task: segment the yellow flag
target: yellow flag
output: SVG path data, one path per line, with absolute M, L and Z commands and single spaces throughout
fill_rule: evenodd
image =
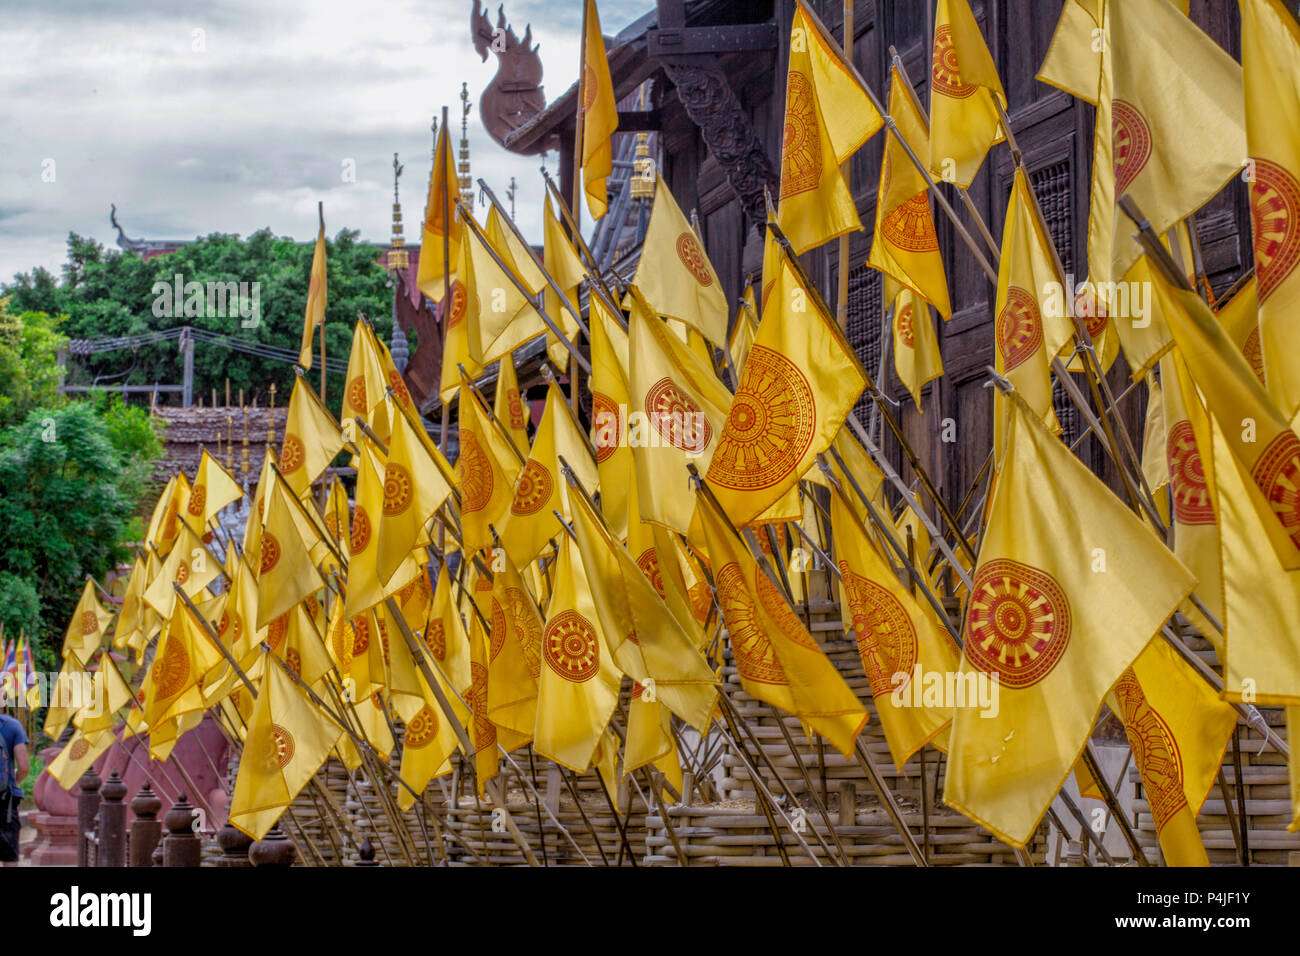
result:
M 471 624 L 469 634 L 472 682 L 469 697 L 472 714 L 472 742 L 474 746 L 475 778 L 478 795 L 483 796 L 486 782 L 497 775 L 499 765 L 497 729 L 489 714 L 489 679 L 486 638 L 478 621 L 474 620 Z
M 82 777 L 108 748 L 115 742 L 116 738 L 112 730 L 102 730 L 89 733 L 77 731 L 45 769 L 54 778 L 65 791 L 72 791 Z
M 587 271 L 565 232 L 553 208 L 548 194 L 543 209 L 543 260 L 545 267 L 572 306 L 579 309 L 577 288 L 587 277 Z M 579 328 L 570 312 L 562 305 L 559 297 L 548 283 L 544 291 L 544 307 L 548 316 L 559 325 L 572 343 Z M 547 336 L 549 356 L 557 366 L 564 367 L 568 360 L 568 352 L 548 330 Z
M 607 642 L 602 638 L 596 605 L 575 545 L 565 534 L 553 576 L 555 582 L 541 643 L 543 664 L 540 668 L 534 750 L 539 754 L 579 774 L 590 766 L 599 741 L 616 708 L 622 674 L 610 655 Z
M 295 504 L 288 500 L 290 493 L 283 483 L 277 482 L 271 492 L 260 546 L 258 577 L 257 628 L 261 628 L 321 588 L 324 582 L 311 558 L 311 548 L 319 539 L 298 514 Z M 313 536 L 305 539 L 304 531 Z
M 477 396 L 466 388 L 460 395 L 460 453 L 456 465 L 460 502 L 464 551 L 467 558 L 479 550 L 490 547 L 493 542 L 490 526 L 499 527 L 512 502 L 514 480 L 520 470 L 518 458 L 506 439 L 491 423 L 485 410 L 481 409 Z
M 1300 831 L 1300 759 L 1291 758 L 1289 762 L 1289 771 L 1292 819 L 1287 828 L 1290 833 Z M 1285 711 L 1286 719 L 1287 736 L 1288 740 L 1295 739 L 1296 734 L 1300 733 L 1300 707 L 1288 706 Z
M 277 663 L 265 661 L 263 679 L 250 719 L 231 803 L 229 817 L 231 824 L 258 840 L 266 833 L 330 754 L 342 733 L 341 728 L 317 708 Z
M 997 715 L 986 718 L 977 707 L 955 707 L 944 801 L 1013 846 L 1024 846 L 1088 740 L 1102 699 L 1191 590 L 1196 580 L 1145 524 L 1044 427 L 1033 410 L 1013 393 L 1007 443 L 996 470 L 987 524 L 966 612 L 961 670 L 953 690 L 997 692 Z
M 128 648 L 136 652 L 137 660 L 141 657 L 146 640 L 151 637 L 159 622 L 158 616 L 142 599 L 148 576 L 148 565 L 142 557 L 137 556 L 131 571 L 114 631 L 113 646 L 119 649 Z
M 352 521 L 346 600 L 347 617 L 355 617 L 385 598 L 397 592 L 421 572 L 420 565 L 408 552 L 398 559 L 398 565 L 386 582 L 379 573 L 380 531 L 386 496 L 386 463 L 366 438 L 360 444 L 356 499 Z
M 1290 417 L 1300 410 L 1300 360 L 1295 345 L 1300 329 L 1300 168 L 1300 28 L 1292 11 L 1276 0 L 1239 0 L 1242 23 L 1242 59 L 1244 70 L 1246 132 L 1249 160 L 1248 169 L 1263 362 L 1270 392 L 1281 409 Z
M 429 542 L 428 527 L 433 514 L 451 494 L 452 487 L 446 477 L 451 474 L 451 468 L 436 447 L 421 440 L 404 414 L 394 409 L 388 459 L 385 466 L 382 511 L 378 526 L 377 570 L 380 581 L 389 581 L 414 549 Z
M 268 629 L 268 642 L 273 653 L 284 661 L 289 670 L 309 686 L 316 686 L 331 669 L 333 665 L 316 624 L 304 602 L 298 605 L 284 616 L 272 622 Z
M 423 641 L 438 665 L 459 694 L 467 694 L 471 685 L 470 650 L 467 632 L 455 601 L 452 596 L 450 580 L 445 563 L 439 570 L 427 624 L 423 631 Z
M 111 655 L 106 653 L 99 658 L 99 665 L 94 676 L 94 686 L 91 698 L 92 702 L 98 702 L 98 706 L 85 706 L 74 718 L 74 724 L 85 734 L 91 734 L 97 731 L 110 729 L 115 725 L 117 713 L 131 702 L 134 695 Z
M 1296 490 L 1300 477 L 1300 441 L 1282 411 L 1277 407 L 1207 305 L 1195 293 L 1173 288 L 1157 273 L 1153 273 L 1153 289 L 1187 369 L 1204 398 L 1207 408 L 1220 425 L 1234 457 L 1250 474 L 1252 489 L 1249 499 L 1259 511 L 1269 539 L 1283 566 L 1289 570 L 1300 568 L 1300 493 Z
M 1210 419 L 1179 353 L 1176 348 L 1160 360 L 1165 406 L 1165 435 L 1167 471 L 1171 488 L 1175 555 L 1197 576 L 1196 596 L 1222 621 L 1224 615 L 1222 573 L 1220 558 L 1220 537 L 1215 506 L 1215 488 Z M 1189 604 L 1182 610 L 1202 634 L 1213 643 L 1222 661 L 1223 647 L 1220 635 L 1195 606 Z
M 889 108 L 898 130 L 887 132 L 877 203 L 875 230 L 867 264 L 898 283 L 912 289 L 919 297 L 933 305 L 946 321 L 952 314 L 945 274 L 924 176 L 913 164 L 902 144 L 901 135 L 919 158 L 929 154 L 927 125 L 918 105 L 907 92 L 895 68 L 891 71 L 892 81 Z
M 172 550 L 145 591 L 144 598 L 156 612 L 167 619 L 171 616 L 175 598 L 174 584 L 180 584 L 188 596 L 193 598 L 220 574 L 220 564 L 204 545 L 201 539 L 183 519 L 178 523 L 179 529 Z
M 145 685 L 143 706 L 144 718 L 151 727 L 158 728 L 167 721 L 190 712 L 203 710 L 205 705 L 200 686 L 202 678 L 211 668 L 224 660 L 192 615 L 191 610 L 178 601 L 176 608 L 161 637 Z
M 520 329 L 530 329 L 534 335 L 542 331 L 543 325 L 530 299 L 511 278 L 492 255 L 493 249 L 467 226 L 463 242 L 463 260 L 465 271 L 457 277 L 473 292 L 468 301 L 469 308 L 476 309 L 468 327 L 478 339 L 470 343 L 470 356 L 482 356 L 482 364 L 487 364 L 493 357 L 518 346 Z
M 799 718 L 846 756 L 853 753 L 857 737 L 869 719 L 867 712 L 805 626 L 717 509 L 702 498 L 699 513 L 708 548 L 719 605 L 745 693 Z
M 798 254 L 838 236 L 862 229 L 853 200 L 839 167 L 883 126 L 884 119 L 826 39 L 800 8 L 796 7 L 792 24 L 786 90 L 778 222 Z
M 613 534 L 621 540 L 628 535 L 629 490 L 633 468 L 632 452 L 627 440 L 626 420 L 630 406 L 629 371 L 629 338 L 600 305 L 598 298 L 592 297 L 589 314 L 592 373 L 590 380 L 592 399 L 593 444 L 602 493 L 602 510 Z
M 734 371 L 738 376 L 742 369 L 758 329 L 757 310 L 752 286 L 747 286 L 729 337 L 728 348 Z
M 410 790 L 399 786 L 397 795 L 399 808 L 404 812 L 409 811 L 416 801 L 411 791 L 421 793 L 433 778 L 452 772 L 451 758 L 458 746 L 458 737 L 432 692 L 428 691 L 423 676 L 418 676 L 426 691 L 426 697 L 401 696 L 394 698 L 393 708 L 406 726 L 402 741 L 400 777 Z M 469 720 L 469 711 L 455 696 L 449 693 L 444 682 L 442 689 L 463 727 Z
M 169 479 L 153 509 L 145 539 L 161 557 L 165 557 L 169 552 L 178 529 L 178 521 L 176 513 L 188 491 L 188 481 L 183 474 L 178 474 Z M 182 482 L 185 486 L 184 490 L 177 488 Z
M 532 737 L 536 720 L 544 622 L 536 603 L 521 577 L 508 560 L 494 563 L 498 570 L 490 584 L 484 578 L 476 582 L 476 601 L 488 626 L 489 715 L 498 729 L 499 742 L 508 752 Z
M 1037 218 L 1024 169 L 1017 167 L 1003 233 L 995 314 L 996 370 L 1012 382 L 1020 396 L 1054 431 L 1057 427 L 1052 402 L 1051 362 L 1074 333 L 1071 321 L 1056 305 L 1063 304 L 1064 295 L 1051 296 L 1048 290 L 1062 288 L 1063 278 L 1056 273 L 1049 240 Z M 1000 433 L 1006 421 L 1005 400 L 1000 397 L 995 404 L 995 430 Z
M 913 397 L 919 413 L 921 410 L 920 392 L 925 384 L 943 374 L 942 358 L 928 304 L 917 297 L 911 289 L 904 287 L 899 289 L 892 308 L 892 322 L 895 372 Z
M 675 616 L 649 577 L 623 546 L 611 540 L 601 521 L 581 494 L 574 493 L 573 498 L 573 526 L 582 563 L 607 646 L 619 668 L 636 681 L 646 704 L 660 701 L 702 734 L 707 734 L 717 695 L 715 675 L 698 649 L 703 637 L 693 618 Z
M 992 58 L 967 0 L 937 0 L 932 63 L 931 135 L 929 159 L 929 170 L 936 180 L 952 182 L 964 189 L 970 185 L 991 146 L 1004 138 L 999 125 L 998 104 L 1005 108 L 1007 101 Z
M 708 482 L 733 523 L 739 527 L 752 522 L 797 485 L 799 478 L 828 447 L 864 389 L 867 381 L 833 318 L 821 311 L 813 294 L 788 265 L 782 271 L 765 311 L 707 472 Z
M 100 646 L 113 615 L 104 609 L 98 600 L 93 579 L 87 577 L 79 600 L 66 631 L 62 649 L 63 657 L 75 656 L 82 665 L 86 664 Z
M 64 657 L 58 677 L 50 693 L 51 698 L 48 703 L 45 721 L 42 728 L 49 737 L 56 739 L 60 736 L 77 709 L 72 705 L 79 702 L 78 697 L 88 678 L 82 662 L 75 654 L 69 654 Z
M 1169 495 L 1160 492 L 1169 486 L 1171 479 L 1166 449 L 1167 428 L 1163 388 L 1154 375 L 1148 375 L 1145 379 L 1148 391 L 1148 400 L 1145 418 L 1141 460 L 1143 475 L 1162 521 L 1167 528 L 1171 519 Z
M 657 175 L 655 199 L 634 282 L 652 310 L 662 316 L 674 318 L 692 327 L 712 343 L 725 346 L 729 311 L 722 285 L 697 235 L 662 178 Z
M 343 438 L 338 425 L 303 377 L 299 376 L 295 382 L 289 405 L 284 437 L 279 457 L 279 467 L 283 476 L 295 494 L 302 497 L 343 448 Z
M 299 363 L 306 370 L 312 369 L 313 351 L 313 336 L 315 328 L 323 326 L 327 300 L 327 277 L 325 236 L 323 218 L 320 223 L 312 261 L 300 348 Z
M 483 370 L 483 359 L 480 348 L 481 338 L 477 325 L 481 309 L 477 283 L 472 271 L 472 258 L 469 254 L 470 239 L 466 238 L 461 242 L 458 274 L 451 286 L 450 302 L 443 304 L 441 311 L 444 339 L 439 394 L 443 403 L 449 403 L 456 395 L 461 383 L 460 366 L 464 366 L 465 374 L 476 378 Z M 461 226 L 461 231 L 467 232 L 469 228 Z
M 559 457 L 563 457 L 575 471 L 586 488 L 593 489 L 598 481 L 595 463 L 586 448 L 583 436 L 569 409 L 564 396 L 556 385 L 548 389 L 546 406 L 527 460 L 515 483 L 510 509 L 498 529 L 502 543 L 516 566 L 523 566 L 536 556 L 561 530 L 553 512 L 558 510 L 567 518 L 570 513 L 565 481 L 560 471 Z
M 1237 723 L 1237 714 L 1162 638 L 1156 638 L 1121 677 L 1106 702 L 1123 721 L 1167 866 L 1209 866 L 1209 862 L 1195 819 L 1220 770 L 1225 749 Z
M 373 429 L 382 441 L 388 441 L 390 427 L 385 402 L 386 391 L 390 386 L 405 396 L 406 389 L 397 373 L 391 369 L 391 359 L 385 362 L 387 351 L 378 340 L 368 323 L 359 320 L 355 326 L 347 373 L 347 381 L 342 401 L 341 422 L 349 422 L 358 416 Z
M 527 429 L 528 415 L 521 397 L 517 382 L 516 370 L 512 355 L 506 355 L 500 359 L 493 412 L 496 418 L 505 425 L 515 446 L 523 457 L 528 455 L 530 446 Z
M 1300 638 L 1294 622 L 1300 619 L 1300 570 L 1286 570 L 1266 542 L 1266 522 L 1272 521 L 1258 505 L 1259 494 L 1249 475 L 1230 452 L 1225 426 L 1212 422 L 1216 511 L 1219 521 L 1225 614 L 1223 621 L 1227 648 L 1224 676 L 1226 700 L 1273 706 L 1300 705 Z
M 952 702 L 926 701 L 925 689 L 959 669 L 960 652 L 943 627 L 900 582 L 866 534 L 863 525 L 835 492 L 831 496 L 831 519 L 841 577 L 841 613 L 846 629 L 852 628 L 891 753 L 900 772 L 909 757 L 946 728 L 952 720 Z
M 204 448 L 197 472 L 184 506 L 185 518 L 196 530 L 205 531 L 223 508 L 242 497 L 242 487 Z
M 613 169 L 612 136 L 618 125 L 616 101 L 595 0 L 585 0 L 584 22 L 585 36 L 583 46 L 585 55 L 580 86 L 582 99 L 580 115 L 583 126 L 581 166 L 587 205 L 593 219 L 599 220 L 607 210 L 606 179 Z
M 432 300 L 440 302 L 445 295 L 444 242 L 448 248 L 447 262 L 455 278 L 461 240 L 461 230 L 457 223 L 458 213 L 456 206 L 459 196 L 459 179 L 447 127 L 443 125 L 438 131 L 422 233 L 417 282 L 418 289 Z

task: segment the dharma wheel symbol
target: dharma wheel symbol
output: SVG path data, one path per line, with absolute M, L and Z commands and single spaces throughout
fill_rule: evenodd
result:
M 414 485 L 413 477 L 407 468 L 390 460 L 385 473 L 383 512 L 386 517 L 399 516 L 408 509 L 413 499 Z
M 242 618 L 236 611 L 225 610 L 220 618 L 218 626 L 218 635 L 228 647 L 240 638 L 243 629 Z
M 988 673 L 998 672 L 1003 685 L 1014 688 L 1029 687 L 1046 678 L 1064 653 L 1070 637 L 1070 610 L 1066 595 L 1054 578 L 1046 572 L 1010 559 L 994 559 L 981 565 L 976 575 L 967 615 L 966 657 L 973 666 Z
M 1300 259 L 1300 183 L 1283 167 L 1265 159 L 1253 159 L 1255 177 L 1250 187 L 1250 195 L 1258 285 L 1258 298 L 1261 305 L 1294 270 Z
M 514 635 L 520 646 L 525 662 L 532 677 L 537 678 L 540 673 L 542 646 L 542 627 L 529 597 L 518 588 L 507 587 L 504 594 L 507 612 L 511 620 Z
M 473 512 L 481 510 L 486 507 L 492 497 L 494 480 L 491 464 L 474 432 L 462 428 L 460 456 L 458 460 L 458 468 L 460 472 L 463 512 Z
M 89 753 L 91 746 L 89 742 L 83 737 L 79 737 L 70 745 L 69 756 L 70 760 L 74 762 L 81 760 Z
M 504 646 L 508 628 L 508 621 L 504 609 L 496 597 L 491 596 L 491 611 L 489 629 L 489 662 L 495 660 Z
M 355 507 L 350 539 L 350 550 L 352 555 L 356 555 L 365 550 L 371 538 L 372 532 L 372 522 L 364 506 L 359 504 Z
M 533 514 L 542 509 L 551 498 L 554 487 L 554 482 L 549 470 L 534 459 L 529 459 L 519 477 L 511 507 L 512 513 L 521 517 Z
M 405 407 L 410 408 L 412 403 L 409 391 L 400 373 L 395 369 L 388 369 L 388 373 L 389 384 L 392 389 L 397 400 Z
M 287 636 L 289 617 L 294 611 L 289 611 L 272 620 L 268 625 L 267 642 L 273 652 L 278 651 Z
M 739 563 L 731 562 L 722 567 L 716 574 L 716 587 L 733 654 L 743 679 L 766 684 L 785 685 L 789 683 L 763 628 L 755 602 L 746 585 Z
M 447 329 L 454 328 L 462 322 L 467 312 L 468 300 L 468 294 L 466 286 L 458 280 L 452 282 L 450 293 L 451 299 Z
M 932 69 L 933 89 L 941 94 L 954 98 L 962 99 L 970 97 L 976 90 L 976 86 L 962 82 L 957 54 L 953 43 L 952 30 L 947 23 L 936 28 L 933 52 Z
M 615 442 L 611 444 L 602 440 L 602 430 L 608 431 L 608 421 L 618 422 L 619 412 L 617 404 L 609 396 L 602 393 L 593 391 L 593 421 L 596 425 L 597 439 L 595 443 L 596 459 L 598 464 L 607 460 L 618 450 L 618 437 L 615 431 Z M 517 427 L 522 428 L 522 414 L 521 423 Z M 514 413 L 512 408 L 512 418 Z
M 914 626 L 902 604 L 885 588 L 851 570 L 845 560 L 839 564 L 852 615 L 852 622 L 860 655 L 871 686 L 873 697 L 888 696 L 897 689 L 893 682 L 893 674 L 900 672 L 910 675 L 916 662 L 918 642 Z
M 426 704 L 414 715 L 407 725 L 403 745 L 410 748 L 422 748 L 430 744 L 436 738 L 439 728 L 439 722 L 436 713 Z
M 270 532 L 264 529 L 260 547 L 260 558 L 259 575 L 265 575 L 274 569 L 282 556 L 282 549 L 278 539 Z
M 812 440 L 816 422 L 816 406 L 812 391 L 803 373 L 776 350 L 754 344 L 744 364 L 739 385 L 708 471 L 708 480 L 735 490 L 750 490 L 771 487 L 786 479 L 801 461 Z
M 1117 198 L 1122 196 L 1150 159 L 1152 144 L 1150 128 L 1140 111 L 1132 103 L 1115 98 L 1112 108 L 1112 128 L 1115 171 L 1115 194 Z
M 916 253 L 938 251 L 938 241 L 926 192 L 922 191 L 910 198 L 888 213 L 881 221 L 881 230 L 886 240 L 902 250 Z
M 345 395 L 348 405 L 364 416 L 368 411 L 367 385 L 365 375 L 359 374 L 347 383 Z
M 282 770 L 291 762 L 295 753 L 296 747 L 294 738 L 290 731 L 281 725 L 272 722 L 266 749 L 266 763 L 269 768 Z
M 1300 441 L 1292 431 L 1287 430 L 1282 432 L 1270 443 L 1252 469 L 1252 476 L 1256 484 L 1264 494 L 1274 514 L 1293 543 L 1300 548 Z
M 440 620 L 431 620 L 426 627 L 424 638 L 426 645 L 437 661 L 444 661 L 446 656 L 446 635 L 444 622 Z
M 1175 424 L 1169 431 L 1167 443 L 1167 454 L 1171 480 L 1173 484 L 1173 504 L 1175 516 L 1181 524 L 1214 524 L 1215 518 L 1207 484 L 1202 458 L 1197 445 L 1193 428 L 1189 421 L 1184 420 Z
M 150 676 L 157 688 L 157 699 L 166 699 L 176 695 L 183 689 L 190 675 L 190 658 L 182 642 L 176 637 L 169 634 L 165 645 L 152 667 Z
M 305 458 L 305 449 L 302 441 L 297 435 L 291 432 L 286 432 L 279 458 L 279 467 L 283 473 L 289 474 L 295 471 L 303 465 Z
M 98 616 L 94 610 L 88 610 L 83 612 L 82 617 L 82 632 L 83 636 L 88 636 L 99 632 L 99 620 Z
M 996 343 L 1003 360 L 1003 371 L 1008 372 L 1021 365 L 1040 348 L 1043 336 L 1040 313 L 1035 299 L 1024 289 L 1011 285 L 1007 290 L 1005 303 L 997 318 L 995 330 Z
M 594 627 L 585 617 L 573 610 L 566 610 L 559 613 L 547 624 L 544 637 L 544 656 L 549 667 L 556 673 L 570 682 L 580 683 L 589 680 L 599 672 L 599 640 Z
M 665 377 L 653 385 L 647 393 L 644 402 L 645 410 L 652 422 L 656 424 L 662 439 L 673 447 L 697 453 L 701 452 L 707 447 L 712 435 L 712 427 L 698 405 L 671 379 Z
M 914 329 L 914 322 L 915 312 L 913 304 L 909 303 L 896 310 L 895 324 L 899 340 L 906 348 L 915 348 Z
M 822 160 L 816 103 L 812 84 L 802 72 L 790 71 L 788 77 L 786 112 L 783 137 L 780 200 L 817 188 L 822 177 Z
M 651 547 L 642 552 L 636 560 L 637 566 L 654 587 L 661 598 L 666 597 L 661 568 L 655 548 Z
M 713 284 L 713 278 L 707 258 L 697 238 L 690 232 L 684 232 L 676 239 L 676 250 L 679 258 L 682 263 L 702 287 L 707 287 Z
M 193 487 L 190 494 L 187 510 L 192 516 L 202 516 L 204 512 L 204 508 L 206 501 L 206 485 L 198 484 Z
M 1134 671 L 1130 667 L 1121 677 L 1115 688 L 1115 695 L 1121 709 L 1121 716 L 1157 827 L 1161 829 L 1180 810 L 1187 804 L 1183 778 L 1183 767 L 1176 739 L 1167 723 L 1146 698 Z

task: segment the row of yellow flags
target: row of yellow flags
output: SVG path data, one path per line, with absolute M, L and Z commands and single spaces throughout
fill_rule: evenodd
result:
M 447 697 L 469 701 L 482 781 L 496 771 L 492 741 L 509 750 L 531 739 L 538 752 L 582 771 L 619 751 L 607 728 L 623 673 L 641 688 L 630 714 L 624 766 L 676 765 L 668 712 L 706 730 L 716 689 L 701 625 L 715 596 L 746 691 L 799 716 L 814 730 L 848 753 L 867 714 L 734 530 L 758 521 L 804 520 L 800 478 L 830 484 L 846 624 L 853 625 L 873 692 L 880 699 L 896 664 L 1003 676 L 1001 714 L 877 705 L 899 763 L 928 740 L 952 752 L 946 800 L 1015 845 L 1023 845 L 1085 743 L 1107 695 L 1129 729 L 1148 791 L 1162 793 L 1161 844 L 1170 860 L 1198 860 L 1185 822 L 1201 805 L 1236 715 L 1161 640 L 1150 640 L 1195 587 L 1204 599 L 1211 582 L 1176 523 L 1176 557 L 1051 436 L 1048 360 L 1073 333 L 1050 327 L 1035 296 L 1054 271 L 1023 175 L 1017 174 L 1004 239 L 998 292 L 998 364 L 1018 393 L 1000 403 L 1003 435 L 980 560 L 971 571 L 963 650 L 950 640 L 942 623 L 903 586 L 852 501 L 812 467 L 833 443 L 878 492 L 884 482 L 840 426 L 866 381 L 833 322 L 770 243 L 759 306 L 763 319 L 726 343 L 726 305 L 719 281 L 682 211 L 661 183 L 637 275 L 627 297 L 627 328 L 593 296 L 589 317 L 596 408 L 666 414 L 658 448 L 631 443 L 622 429 L 593 449 L 553 388 L 531 447 L 511 395 L 512 362 L 503 361 L 493 416 L 461 377 L 546 331 L 531 297 L 542 291 L 542 276 L 499 219 L 480 234 L 457 219 L 443 399 L 460 394 L 460 457 L 455 472 L 426 438 L 390 358 L 367 325 L 357 326 L 344 400 L 348 442 L 359 470 L 352 510 L 336 482 L 323 510 L 304 500 L 312 481 L 345 444 L 344 434 L 301 379 L 292 402 L 280 473 L 268 461 L 240 559 L 227 550 L 229 589 L 213 597 L 208 585 L 222 572 L 213 561 L 194 564 L 204 536 L 234 483 L 206 456 L 193 486 L 182 475 L 163 495 L 119 620 L 116 641 L 140 652 L 160 622 L 164 627 L 137 726 L 157 727 L 150 739 L 156 754 L 166 751 L 197 713 L 218 703 L 249 721 L 249 733 L 267 757 L 249 767 L 279 765 L 236 791 L 235 809 L 258 830 L 343 736 L 321 732 L 305 747 L 290 729 L 313 711 L 286 674 L 257 655 L 257 636 L 275 629 L 286 661 L 315 656 L 315 684 L 334 669 L 359 690 L 358 726 L 383 738 L 383 699 L 433 755 L 407 782 L 421 785 L 445 767 L 456 742 L 417 667 L 396 638 L 390 600 L 438 661 Z M 1286 498 L 1295 438 L 1273 392 L 1261 384 L 1222 324 L 1197 297 L 1174 288 L 1147 266 L 1171 343 L 1159 348 L 1164 416 L 1190 408 L 1194 448 L 1213 448 L 1198 467 L 1215 477 L 1197 486 L 1172 451 L 1188 448 L 1185 429 L 1167 454 L 1176 520 L 1209 504 L 1225 558 L 1221 589 L 1228 628 L 1265 636 L 1229 643 L 1228 696 L 1240 695 L 1242 680 L 1269 681 L 1258 700 L 1288 704 L 1299 686 L 1285 659 L 1284 615 L 1297 603 Z M 913 330 L 950 309 L 924 181 L 897 139 L 932 162 L 954 155 L 971 177 L 996 134 L 996 74 L 962 0 L 939 5 L 929 151 L 917 150 L 926 119 L 896 82 L 871 262 L 897 284 Z M 859 91 L 822 33 L 797 11 L 791 47 L 780 223 L 798 251 L 857 226 L 825 218 L 844 206 L 825 202 L 843 183 L 837 167 L 885 122 L 877 111 L 843 109 L 845 91 Z M 265 690 L 250 708 L 186 606 L 171 599 L 174 581 L 226 624 L 223 632 Z M 454 596 L 445 572 L 431 595 L 421 565 L 434 511 L 453 500 L 442 532 L 465 561 L 478 557 Z M 572 303 L 587 274 L 548 210 L 545 265 Z M 1124 76 L 1119 48 L 1143 32 L 1106 17 L 1110 4 L 1067 3 L 1058 36 L 1071 27 L 1076 7 L 1115 34 L 1098 76 Z M 710 345 L 728 346 L 740 380 L 734 396 L 715 374 Z M 1294 24 L 1247 32 L 1247 87 L 1263 35 L 1295 42 Z M 969 121 L 992 137 L 973 161 L 952 132 Z M 602 490 L 599 510 L 570 489 L 560 461 L 586 491 Z M 68 667 L 85 666 L 87 636 L 69 645 Z M 323 607 L 317 596 L 327 576 L 344 595 Z M 1194 25 L 1170 21 L 1171 35 L 1199 43 Z M 499 258 L 529 294 L 491 274 Z M 711 496 L 697 497 L 685 464 L 703 475 Z M 1257 578 L 1276 564 L 1268 600 L 1260 600 Z M 1134 195 L 1144 170 L 1114 171 Z M 1259 427 L 1254 441 L 1235 428 L 1244 411 Z M 1242 3 L 1260 16 L 1276 9 L 1264 0 Z M 1180 839 L 1166 838 L 1166 821 L 1181 820 Z M 564 311 L 555 295 L 544 308 L 553 319 Z M 1296 284 L 1273 278 L 1269 298 Z M 553 553 L 544 577 L 535 559 Z M 375 437 L 350 427 L 357 416 Z

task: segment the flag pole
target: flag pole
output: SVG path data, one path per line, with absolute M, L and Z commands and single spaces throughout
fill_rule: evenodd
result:
M 323 404 L 326 394 L 326 380 L 327 376 L 326 365 L 325 316 L 322 311 L 320 331 L 320 399 Z M 323 206 L 323 201 L 318 201 L 318 209 L 319 225 L 322 236 L 324 231 Z M 326 296 L 326 290 L 322 289 L 321 294 Z
M 443 235 L 442 240 L 442 250 L 444 285 L 444 294 L 441 311 L 442 353 L 446 352 L 448 336 L 449 316 L 452 305 L 450 271 L 450 243 L 451 217 L 449 191 L 450 183 L 446 181 L 445 174 L 441 198 Z M 442 401 L 439 443 L 439 450 L 446 456 L 450 421 L 450 405 L 448 401 Z M 444 104 L 441 109 L 441 123 L 438 143 L 446 143 L 446 153 L 450 154 L 450 143 L 448 131 L 448 107 Z M 434 165 L 442 161 L 445 171 L 446 157 L 441 151 L 435 148 Z
M 848 277 L 850 257 L 850 236 L 846 234 L 839 237 L 838 246 L 837 303 L 836 319 L 841 329 L 847 331 L 848 307 Z M 842 40 L 842 49 L 846 58 L 852 63 L 855 39 L 854 30 L 854 0 L 844 0 L 843 9 Z M 841 176 L 851 198 L 852 192 L 851 157 L 840 166 Z
M 584 143 L 588 17 L 588 10 L 592 0 L 584 0 L 581 27 L 578 85 L 577 89 L 572 180 L 573 213 L 570 225 L 575 242 L 581 241 L 580 217 L 581 213 L 580 196 Z M 570 404 L 576 414 L 578 407 L 578 371 L 575 353 L 571 352 L 569 367 L 570 391 Z
M 590 275 L 601 288 L 608 303 L 615 301 L 612 292 L 605 284 L 598 267 L 595 257 L 575 224 L 568 205 L 559 189 L 544 166 L 541 171 L 551 196 L 556 202 L 562 218 L 569 227 L 575 237 L 577 251 L 586 258 Z

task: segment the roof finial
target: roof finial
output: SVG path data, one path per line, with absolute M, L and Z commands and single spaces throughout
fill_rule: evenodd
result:
M 387 268 L 391 271 L 406 269 L 409 265 L 409 254 L 405 248 L 399 190 L 399 180 L 405 166 L 399 162 L 398 153 L 395 152 L 393 158 L 394 182 L 394 199 L 392 215 L 392 232 L 390 248 L 387 254 Z
M 467 83 L 463 82 L 460 97 L 462 104 L 462 136 L 460 141 L 458 170 L 459 186 L 462 200 L 470 207 L 473 203 L 473 191 L 471 183 L 469 155 L 469 147 L 467 135 L 468 117 L 471 106 L 469 99 Z

